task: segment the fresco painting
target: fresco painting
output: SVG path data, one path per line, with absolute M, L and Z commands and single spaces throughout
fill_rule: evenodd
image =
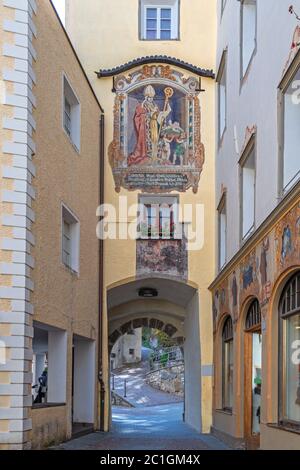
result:
M 115 80 L 116 94 L 114 113 L 114 139 L 109 148 L 109 159 L 112 169 L 117 193 L 123 187 L 129 190 L 141 190 L 145 192 L 170 192 L 174 190 L 183 192 L 191 188 L 197 192 L 204 161 L 204 147 L 201 141 L 200 120 L 199 84 L 196 78 L 192 77 L 185 78 L 183 74 L 164 66 L 146 66 L 126 77 L 122 76 Z
M 137 275 L 143 274 L 144 275 L 148 273 L 151 274 L 156 273 L 168 275 L 173 277 L 177 277 L 185 281 L 188 277 L 188 253 L 186 249 L 186 242 L 184 239 L 180 240 L 150 240 L 137 240 Z
M 272 295 L 274 285 L 279 276 L 290 267 L 294 266 L 295 262 L 300 266 L 300 205 L 298 202 L 257 245 L 250 253 L 236 265 L 234 269 L 220 285 L 216 287 L 213 296 L 213 310 L 214 328 L 216 329 L 217 323 L 224 314 L 230 313 L 235 322 L 241 313 L 242 306 L 247 298 L 254 297 L 258 298 L 263 312 L 268 304 Z M 219 298 L 223 296 L 226 300 L 223 304 Z M 225 290 L 226 293 L 220 294 Z

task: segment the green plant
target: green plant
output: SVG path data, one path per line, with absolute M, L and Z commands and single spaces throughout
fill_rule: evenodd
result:
M 168 355 L 169 354 L 165 353 L 161 355 L 160 359 L 160 363 L 162 367 L 166 367 L 168 362 Z

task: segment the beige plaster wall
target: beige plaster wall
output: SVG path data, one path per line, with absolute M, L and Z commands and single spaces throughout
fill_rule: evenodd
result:
M 32 421 L 33 429 L 30 435 L 32 446 L 34 450 L 44 449 L 50 446 L 56 445 L 64 441 L 69 437 L 68 423 L 68 413 L 66 405 L 61 407 L 45 408 L 41 409 L 37 408 L 32 410 Z

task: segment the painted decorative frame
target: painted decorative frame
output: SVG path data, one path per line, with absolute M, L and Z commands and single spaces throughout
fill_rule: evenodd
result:
M 172 68 L 168 65 L 146 65 L 130 74 L 117 76 L 114 81 L 116 93 L 114 112 L 114 138 L 108 149 L 109 160 L 113 173 L 116 191 L 120 193 L 121 187 L 131 191 L 138 190 L 151 193 L 168 193 L 174 191 L 184 192 L 191 188 L 197 193 L 201 174 L 205 159 L 204 147 L 201 141 L 201 119 L 199 95 L 199 83 L 196 77 L 185 77 L 183 73 Z

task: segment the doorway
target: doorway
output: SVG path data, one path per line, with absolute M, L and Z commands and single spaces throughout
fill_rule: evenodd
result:
M 245 328 L 245 378 L 244 382 L 245 398 L 245 420 L 244 424 L 245 428 L 245 436 L 246 446 L 248 450 L 254 450 L 259 449 L 260 445 L 261 402 L 262 376 L 262 342 L 261 319 L 261 313 L 259 303 L 256 299 L 252 303 L 248 311 Z
M 72 379 L 72 432 L 73 436 L 78 436 L 93 431 L 95 419 L 95 342 L 76 335 L 73 336 L 73 356 Z
M 210 419 L 208 406 L 202 407 L 202 371 L 201 356 L 199 298 L 197 288 L 187 283 L 171 279 L 150 277 L 152 278 L 141 278 L 120 284 L 108 290 L 107 298 L 108 312 L 108 351 L 107 364 L 111 364 L 111 359 L 116 360 L 118 351 L 112 351 L 115 345 L 122 336 L 127 335 L 126 345 L 132 350 L 136 348 L 132 344 L 129 347 L 130 333 L 137 329 L 160 330 L 182 347 L 185 365 L 184 372 L 184 403 L 182 403 L 179 415 L 180 421 L 184 417 L 185 422 L 201 433 L 203 429 L 202 424 L 206 415 Z M 169 369 L 162 373 L 164 382 L 168 382 L 168 377 L 175 375 L 175 371 Z M 108 405 L 107 428 L 111 428 L 112 411 L 110 401 Z M 126 386 L 126 399 L 132 387 L 130 379 Z M 122 394 L 125 387 L 119 379 L 119 388 Z M 111 380 L 108 380 L 108 391 L 112 388 L 113 384 Z M 164 362 L 164 352 L 157 362 Z M 180 377 L 174 380 L 176 388 Z M 157 379 L 153 375 L 153 382 Z M 111 358 L 111 353 L 115 355 Z

